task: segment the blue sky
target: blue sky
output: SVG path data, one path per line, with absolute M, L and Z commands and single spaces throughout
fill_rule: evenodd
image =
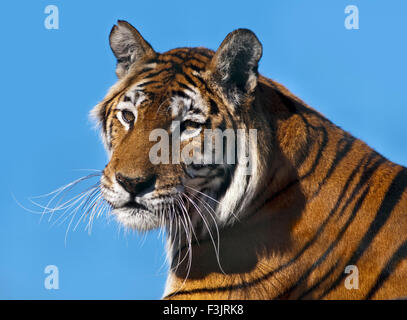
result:
M 100 100 L 115 81 L 115 61 L 108 45 L 108 35 L 113 24 L 119 19 L 127 20 L 135 26 L 158 52 L 181 46 L 203 46 L 216 49 L 228 32 L 240 27 L 251 28 L 263 43 L 264 51 L 259 70 L 264 75 L 280 82 L 335 123 L 363 140 L 393 161 L 407 166 L 406 129 L 407 103 L 406 86 L 407 62 L 407 44 L 405 40 L 407 1 L 335 0 L 208 1 L 203 2 L 183 1 L 127 1 L 121 0 L 106 2 L 86 1 L 19 1 L 1 2 L 0 11 L 1 48 L 0 52 L 2 121 L 0 128 L 2 151 L 0 159 L 0 299 L 155 299 L 161 297 L 166 277 L 164 245 L 157 231 L 142 235 L 124 232 L 115 222 L 102 217 L 95 221 L 91 235 L 85 230 L 86 223 L 81 225 L 65 239 L 67 224 L 52 226 L 45 217 L 40 223 L 39 216 L 24 210 L 17 204 L 12 195 L 23 205 L 30 207 L 29 197 L 44 194 L 83 175 L 78 169 L 103 169 L 107 159 L 98 135 L 88 117 L 88 111 Z M 358 5 L 360 30 L 348 30 L 344 28 L 345 7 L 350 4 Z M 59 290 L 47 290 L 44 286 L 44 267 L 55 264 L 59 270 Z M 59 7 L 59 30 L 46 30 L 44 9 L 50 3 Z

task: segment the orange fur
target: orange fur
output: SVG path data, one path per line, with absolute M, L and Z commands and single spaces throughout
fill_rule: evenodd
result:
M 381 156 L 364 143 L 333 124 L 292 94 L 281 85 L 260 75 L 254 92 L 245 97 L 239 118 L 247 127 L 257 129 L 262 162 L 261 175 L 261 187 L 239 221 L 220 229 L 220 270 L 211 241 L 207 238 L 192 243 L 192 265 L 189 271 L 187 258 L 174 270 L 170 271 L 165 298 L 174 299 L 389 299 L 407 296 L 407 170 Z M 111 130 L 112 157 L 104 172 L 106 179 L 110 180 L 118 172 L 131 176 L 144 176 L 153 172 L 161 178 L 155 189 L 180 181 L 181 165 L 151 165 L 148 160 L 148 151 L 152 144 L 148 139 L 148 133 L 154 128 L 165 127 L 171 119 L 164 113 L 158 112 L 173 92 L 183 90 L 182 84 L 194 84 L 206 103 L 213 99 L 220 111 L 212 116 L 212 127 L 217 127 L 222 118 L 226 119 L 226 127 L 232 126 L 226 115 L 236 116 L 232 105 L 227 100 L 218 84 L 210 78 L 213 66 L 213 51 L 201 48 L 180 48 L 161 54 L 148 50 L 148 55 L 134 64 L 95 111 L 105 121 L 106 130 Z M 133 130 L 126 132 L 115 117 L 115 107 L 129 88 L 150 75 L 155 82 L 146 86 L 150 98 L 139 110 L 137 122 Z M 345 268 L 349 265 L 357 265 L 359 272 L 359 289 L 350 290 L 345 287 Z M 157 63 L 150 72 L 143 71 L 146 64 Z M 187 250 L 185 246 L 175 255 L 182 258 Z
M 218 267 L 209 243 L 197 245 L 192 249 L 194 257 L 191 274 L 186 284 L 182 284 L 185 275 L 181 271 L 171 275 L 175 294 L 166 297 L 178 299 L 270 299 L 278 298 L 291 299 L 362 299 L 366 298 L 387 299 L 407 296 L 407 264 L 406 260 L 407 226 L 407 174 L 406 169 L 385 159 L 361 141 L 352 137 L 301 102 L 280 85 L 261 76 L 258 93 L 261 97 L 258 102 L 265 115 L 269 115 L 277 134 L 275 147 L 278 151 L 270 162 L 275 164 L 274 172 L 264 173 L 271 177 L 260 200 L 252 207 L 248 218 L 223 231 L 221 237 L 221 262 L 226 274 L 222 274 Z M 358 290 L 348 290 L 345 286 L 345 266 L 355 264 L 359 270 L 360 282 Z M 276 104 L 276 92 L 283 94 L 285 102 L 297 104 L 293 113 L 280 101 Z M 304 160 L 299 165 L 299 159 L 304 156 Z M 182 290 L 176 291 L 182 285 Z

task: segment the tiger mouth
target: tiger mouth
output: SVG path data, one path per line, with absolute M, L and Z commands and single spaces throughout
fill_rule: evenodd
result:
M 130 201 L 128 202 L 122 206 L 115 209 L 133 209 L 137 210 L 150 211 L 146 206 L 142 204 L 135 201 Z
M 151 214 L 155 213 L 151 210 L 145 205 L 140 203 L 133 200 L 131 200 L 120 206 L 112 206 L 113 208 L 112 213 L 116 215 L 122 214 L 124 213 L 129 216 L 134 216 L 138 214 Z
M 127 211 L 133 215 L 141 213 L 147 213 L 154 214 L 164 208 L 169 208 L 173 203 L 173 201 L 169 200 L 169 197 L 160 197 L 158 198 L 151 199 L 148 201 L 143 201 L 143 203 L 133 200 L 131 200 L 120 206 L 113 207 L 115 211 Z

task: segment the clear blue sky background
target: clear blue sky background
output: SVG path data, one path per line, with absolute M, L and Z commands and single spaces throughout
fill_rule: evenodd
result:
M 75 1 L 71 0 L 21 1 L 2 1 L 0 5 L 1 134 L 0 183 L 0 298 L 45 299 L 153 299 L 161 297 L 165 281 L 164 246 L 156 231 L 144 236 L 131 233 L 126 235 L 114 222 L 101 217 L 95 223 L 90 236 L 82 224 L 64 240 L 67 224 L 52 227 L 46 219 L 39 223 L 39 216 L 23 210 L 12 198 L 12 192 L 23 205 L 29 206 L 28 197 L 46 193 L 82 175 L 77 169 L 103 169 L 107 159 L 97 134 L 88 118 L 88 111 L 100 100 L 115 81 L 115 62 L 108 45 L 108 33 L 117 19 L 125 19 L 135 25 L 157 51 L 165 51 L 178 46 L 204 46 L 215 49 L 229 32 L 238 27 L 245 27 L 254 30 L 265 47 L 260 67 L 261 73 L 282 83 L 301 98 L 339 125 L 365 141 L 393 161 L 407 165 L 407 103 L 406 86 L 407 64 L 406 19 L 407 1 L 338 0 L 200 1 Z M 44 29 L 44 8 L 49 4 L 58 5 L 60 17 L 60 30 Z M 44 285 L 44 267 L 51 264 L 59 267 L 60 290 L 45 290 Z M 344 8 L 350 4 L 357 4 L 360 12 L 360 30 L 346 30 Z

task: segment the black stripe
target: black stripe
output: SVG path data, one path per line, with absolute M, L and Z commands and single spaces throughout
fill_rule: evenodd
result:
M 303 299 L 313 291 L 319 287 L 322 283 L 330 277 L 337 268 L 339 266 L 340 260 L 341 259 L 338 259 L 335 264 L 331 266 L 329 270 L 316 282 L 309 288 L 300 295 L 297 299 L 299 300 Z
M 335 157 L 327 172 L 325 176 L 319 184 L 317 189 L 312 196 L 312 197 L 316 197 L 319 193 L 322 188 L 331 176 L 341 161 L 343 159 L 348 155 L 356 139 L 346 133 L 345 133 L 344 137 L 343 137 L 338 141 L 338 145 L 336 151 Z
M 399 262 L 407 257 L 407 241 L 404 241 L 399 247 L 397 250 L 388 261 L 385 266 L 382 270 L 377 279 L 375 283 L 366 296 L 365 299 L 371 299 L 376 292 L 381 288 L 384 283 L 392 273 L 399 263 Z
M 185 66 L 187 67 L 193 70 L 193 71 L 200 72 L 203 70 L 203 69 L 197 66 L 192 64 L 189 64 Z
M 106 112 L 107 106 L 110 101 L 106 101 L 108 102 L 103 103 L 103 105 L 102 105 L 98 115 L 99 116 L 99 120 L 102 124 L 102 130 L 103 134 L 106 134 L 106 126 L 107 116 Z
M 211 59 L 213 55 L 213 52 L 211 50 L 205 49 L 200 49 L 198 48 L 194 50 L 198 53 L 198 54 L 203 56 L 209 59 Z
M 377 212 L 375 217 L 365 234 L 351 258 L 347 261 L 346 265 L 357 265 L 357 263 L 363 254 L 371 244 L 377 234 L 389 218 L 392 211 L 399 201 L 401 196 L 407 187 L 407 169 L 403 168 L 393 180 L 385 195 L 380 207 Z M 330 292 L 336 288 L 342 281 L 345 275 L 341 274 L 331 286 L 322 294 L 321 298 L 325 297 Z
M 115 102 L 116 95 L 113 98 L 109 100 L 105 103 L 102 112 L 103 110 L 103 126 L 102 124 L 104 134 L 107 134 L 107 122 L 110 112 L 112 108 L 112 106 Z
M 172 67 L 168 67 L 170 68 L 165 68 L 155 72 L 148 74 L 144 77 L 145 79 L 152 78 L 161 74 L 162 73 L 166 72 L 170 72 L 172 71 Z
M 313 140 L 309 138 L 310 136 L 310 128 L 311 126 L 306 118 L 302 114 L 298 113 L 298 114 L 302 119 L 305 125 L 306 131 L 306 143 L 301 152 L 296 164 L 299 168 L 306 159 L 309 154 L 309 151 L 312 144 Z M 276 196 L 279 194 L 283 193 L 290 188 L 295 185 L 300 181 L 300 177 L 289 183 L 283 188 L 275 194 L 274 194 L 263 202 L 260 206 L 256 208 L 256 210 L 260 209 L 264 206 Z M 252 202 L 254 203 L 258 201 L 262 196 L 263 198 L 264 193 L 268 191 L 267 187 L 263 192 L 258 193 Z M 275 175 L 272 174 L 267 184 L 270 185 L 274 179 Z M 282 95 L 281 91 L 275 90 L 278 96 Z M 273 128 L 274 126 L 271 122 L 269 127 Z M 309 176 L 306 173 L 305 177 Z M 294 103 L 291 100 L 290 103 Z
M 112 138 L 113 122 L 113 118 L 110 123 L 108 136 L 109 138 L 109 149 L 113 148 L 112 147 Z
M 182 75 L 188 83 L 194 87 L 198 87 L 199 86 L 199 82 L 198 85 L 190 76 L 185 73 L 182 73 Z
M 190 92 L 194 93 L 193 89 L 192 89 L 188 86 L 185 84 L 181 82 L 177 82 L 178 86 L 179 86 L 185 89 L 186 90 L 190 91 Z
M 179 50 L 178 52 L 174 52 L 166 53 L 165 56 L 168 56 L 177 58 L 181 60 L 185 60 L 187 56 L 187 52 L 186 50 L 182 51 L 182 49 L 177 49 Z
M 192 128 L 197 129 L 201 127 L 202 125 L 203 124 L 199 123 L 189 120 L 185 120 L 181 122 L 180 126 L 180 130 L 181 134 L 188 128 Z
M 301 150 L 300 156 L 296 164 L 297 167 L 300 167 L 308 157 L 310 148 L 314 142 L 310 137 L 311 137 L 310 129 L 313 129 L 319 132 L 322 139 L 321 143 L 318 145 L 318 149 L 317 154 L 311 167 L 306 173 L 301 176 L 290 182 L 283 188 L 266 199 L 260 206 L 255 209 L 258 210 L 265 206 L 269 202 L 276 198 L 278 196 L 297 184 L 297 183 L 311 175 L 316 169 L 322 157 L 323 152 L 327 146 L 328 140 L 327 131 L 325 127 L 316 127 L 310 124 L 306 118 L 301 114 L 297 114 L 301 117 L 305 125 L 307 133 L 306 134 L 307 140 L 303 150 Z M 257 195 L 253 202 L 254 203 L 258 200 L 263 193 Z M 272 175 L 271 179 L 275 178 Z
M 214 96 L 215 95 L 212 89 L 208 86 L 206 82 L 199 74 L 195 74 L 194 77 L 198 80 L 201 85 L 203 85 L 205 90 L 210 94 Z
M 308 171 L 308 172 L 298 178 L 302 180 L 314 173 L 319 164 L 321 159 L 322 159 L 322 155 L 327 146 L 328 142 L 328 133 L 325 127 L 315 127 L 309 124 L 307 120 L 303 117 L 304 122 L 305 122 L 307 127 L 310 127 L 320 132 L 319 136 L 323 137 L 321 142 L 320 142 L 318 151 L 314 161 L 311 167 Z M 301 166 L 303 162 L 307 159 L 308 151 L 311 146 L 311 141 L 309 133 L 307 136 L 307 144 L 305 149 L 296 165 L 299 167 Z
M 374 151 L 373 151 L 367 159 L 366 163 L 360 164 L 363 166 L 361 175 L 358 183 L 355 187 L 352 193 L 339 213 L 337 219 L 338 221 L 342 217 L 346 210 L 349 205 L 353 200 L 362 188 L 370 179 L 376 171 L 380 165 L 382 165 L 387 160 L 380 156 Z
M 354 207 L 350 216 L 343 227 L 341 229 L 335 240 L 330 244 L 328 248 L 312 265 L 308 270 L 301 275 L 300 279 L 297 280 L 294 285 L 289 288 L 280 295 L 285 296 L 300 286 L 301 283 L 306 280 L 315 269 L 322 264 L 329 255 L 333 250 L 342 238 L 349 226 L 354 219 L 369 191 L 367 187 L 356 203 Z
M 142 68 L 138 74 L 141 75 L 144 73 L 148 72 L 152 70 L 156 69 L 157 65 L 156 67 L 146 66 Z M 157 63 L 158 61 L 154 59 L 150 62 L 148 61 L 144 63 L 146 64 L 153 63 Z
M 204 57 L 199 57 L 196 55 L 189 55 L 185 63 L 185 66 L 188 67 L 191 65 L 195 64 L 200 64 L 205 66 L 207 62 L 207 59 Z M 198 67 L 195 65 L 194 65 L 194 67 Z M 202 68 L 199 70 L 202 71 Z
M 293 113 L 297 113 L 297 108 L 298 102 L 293 99 L 292 98 L 287 96 L 280 91 L 275 91 L 276 94 L 279 98 L 282 104 L 287 107 L 290 112 Z
M 126 96 L 123 98 L 123 102 L 131 102 L 131 98 L 128 96 Z
M 157 63 L 158 60 L 154 57 L 152 58 L 151 58 L 145 61 L 144 64 L 146 65 L 154 63 Z M 152 68 L 150 67 L 150 69 L 154 69 Z M 147 67 L 146 68 L 147 70 Z
M 205 128 L 208 129 L 212 129 L 212 119 L 209 117 L 208 117 L 205 122 L 204 125 Z
M 211 98 L 209 99 L 210 105 L 210 114 L 219 114 L 219 109 L 215 101 Z
M 150 71 L 154 69 L 155 68 L 148 67 L 146 67 L 142 69 L 139 74 L 141 75 L 142 74 Z
M 193 99 L 190 96 L 183 91 L 181 90 L 173 90 L 171 91 L 173 96 L 179 96 L 183 98 L 189 99 Z
M 312 239 L 304 245 L 304 247 L 290 260 L 284 264 L 280 266 L 274 270 L 246 284 L 246 286 L 251 286 L 255 285 L 260 282 L 266 280 L 282 270 L 294 264 L 307 250 L 317 240 L 324 229 L 328 222 L 336 211 L 338 207 L 346 193 L 346 190 L 343 190 L 335 206 L 329 214 L 327 219 L 321 225 Z M 237 285 L 230 285 L 226 286 L 214 288 L 201 288 L 190 290 L 179 291 L 173 294 L 173 296 L 177 295 L 199 293 L 207 293 L 221 291 L 219 292 L 237 289 L 241 286 Z M 357 167 L 348 179 L 349 184 L 353 177 L 356 173 L 358 168 L 365 162 L 366 158 L 362 159 Z M 354 188 L 358 190 L 368 181 L 364 180 L 361 184 L 361 181 L 358 186 Z M 369 159 L 373 159 L 374 155 L 378 155 L 373 151 L 369 158 Z M 361 203 L 366 195 L 363 194 L 359 201 Z M 375 163 L 377 167 L 381 162 L 380 160 Z M 367 179 L 369 177 L 366 175 L 361 175 Z M 369 171 L 372 175 L 374 171 Z M 355 190 L 354 194 L 358 193 Z
M 153 80 L 149 81 L 143 83 L 138 86 L 140 87 L 144 87 L 148 85 L 157 83 L 161 83 L 161 81 Z

